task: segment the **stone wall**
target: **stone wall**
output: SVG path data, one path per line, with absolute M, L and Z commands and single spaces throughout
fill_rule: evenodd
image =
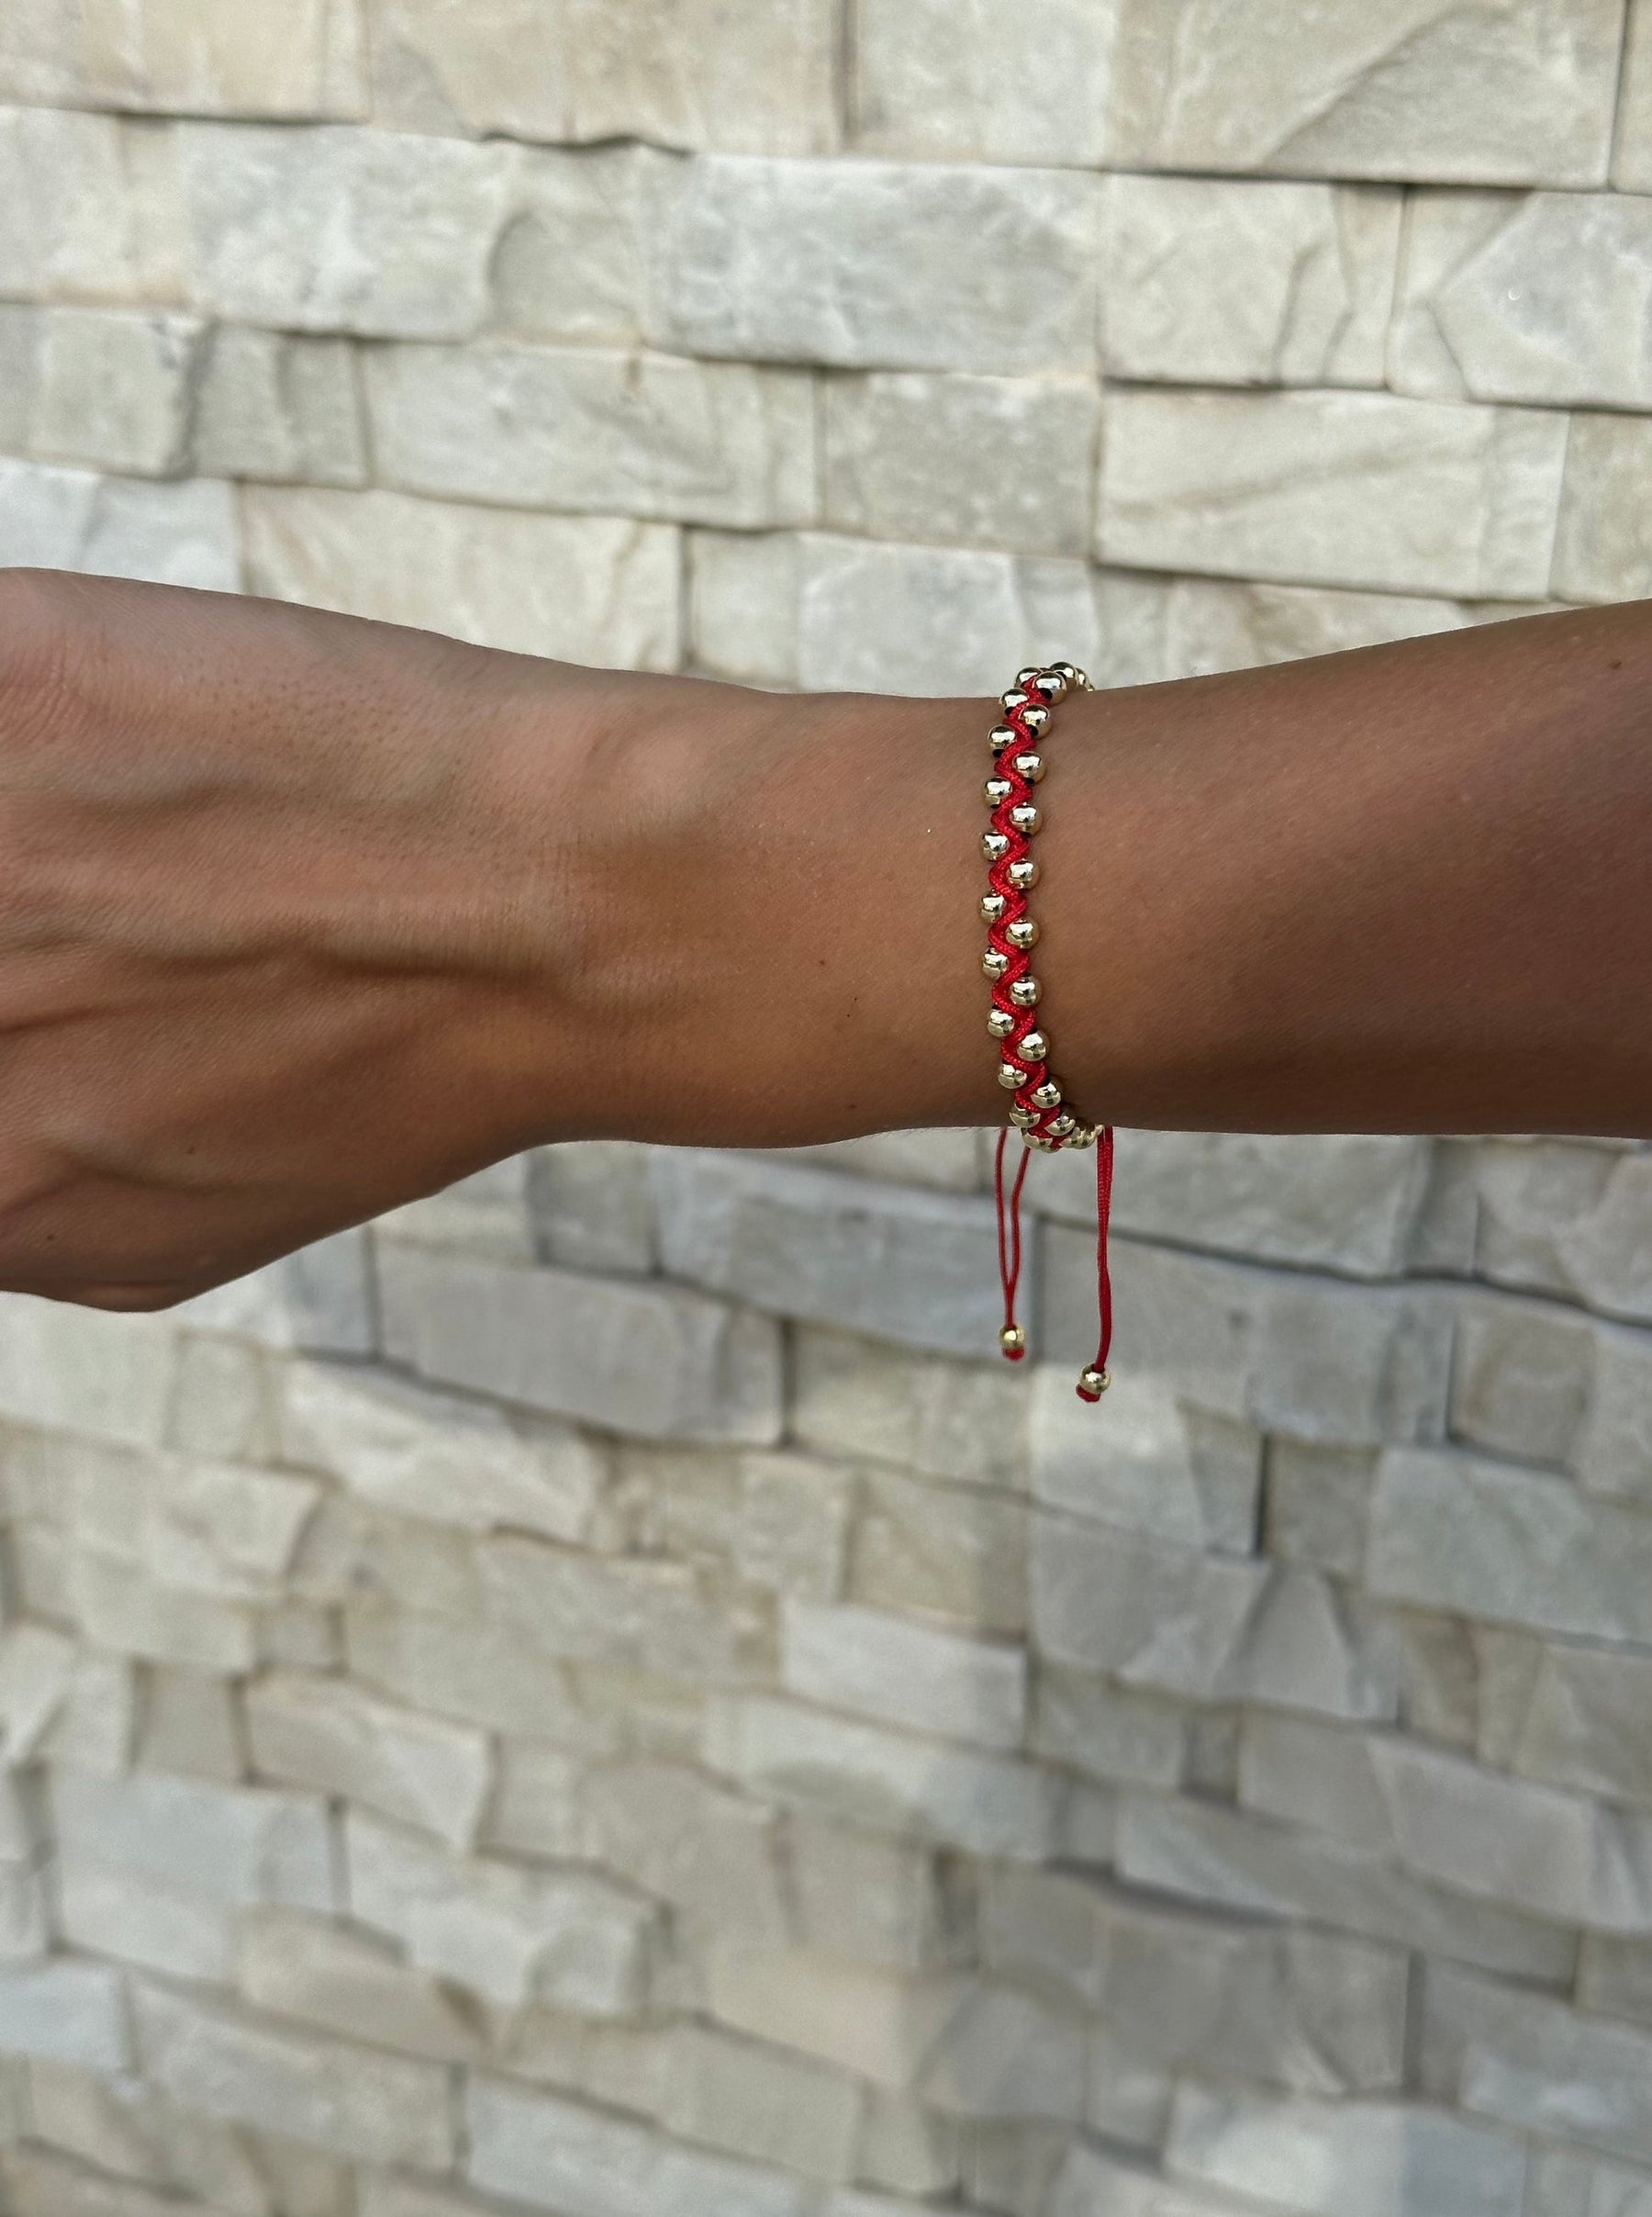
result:
M 519 2207 L 560 2217 L 910 2217 L 930 2205 L 1038 2217 L 1647 2217 L 1652 2211 L 1652 1153 L 1602 1143 L 1125 1136 L 1119 1184 L 1120 1385 L 1098 1417 L 1070 1394 L 1091 1296 L 1085 1166 L 1039 1165 L 1035 1266 L 1052 1367 L 1019 1379 L 993 1356 L 992 1234 L 977 1136 L 954 1132 L 771 1157 L 553 1147 L 163 1318 L 0 1304 L 6 1615 L 0 1648 L 0 2179 L 15 2217 L 443 2217 Z M 1652 586 L 1652 0 L 4 0 L 0 52 L 0 556 L 318 600 L 540 652 L 787 685 L 993 690 L 1031 651 L 1071 653 L 1115 683 L 1249 664 Z

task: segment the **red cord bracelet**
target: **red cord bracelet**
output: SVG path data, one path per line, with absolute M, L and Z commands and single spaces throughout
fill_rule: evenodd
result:
M 1113 1128 L 1090 1125 L 1065 1103 L 1060 1082 L 1049 1072 L 1049 1040 L 1036 1014 L 1043 989 L 1032 972 L 1031 951 L 1041 933 L 1028 912 L 1027 895 L 1041 875 L 1029 849 L 1043 818 L 1032 793 L 1046 774 L 1040 745 L 1052 724 L 1054 709 L 1072 690 L 1093 690 L 1089 679 L 1070 662 L 1021 669 L 1012 689 L 1000 697 L 1003 718 L 989 734 L 996 763 L 984 789 L 992 821 L 981 842 L 990 872 L 980 911 L 990 930 L 982 969 L 993 986 L 988 1029 L 1000 1047 L 999 1082 L 1015 1095 L 995 1152 L 995 1184 L 1000 1277 L 1006 1306 L 999 1346 L 1011 1361 L 1025 1358 L 1028 1336 L 1015 1315 L 1022 1256 L 1021 1202 L 1031 1150 L 1097 1146 L 1099 1345 L 1095 1361 L 1081 1372 L 1077 1393 L 1087 1401 L 1098 1402 L 1111 1383 L 1107 1366 L 1112 1331 L 1112 1303 L 1107 1246 L 1113 1166 Z M 1006 1195 L 1006 1151 L 1010 1127 L 1020 1128 L 1024 1150 Z

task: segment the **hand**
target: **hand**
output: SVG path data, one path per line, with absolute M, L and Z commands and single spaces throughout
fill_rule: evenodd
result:
M 602 1128 L 603 1090 L 584 1083 L 601 1013 L 615 903 L 588 810 L 637 732 L 662 727 L 688 684 L 573 670 L 311 610 L 153 587 L 20 571 L 0 574 L 0 1285 L 113 1308 L 161 1307 L 539 1139 Z

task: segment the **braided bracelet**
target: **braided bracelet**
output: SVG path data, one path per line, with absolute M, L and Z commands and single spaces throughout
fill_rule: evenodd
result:
M 1019 671 L 1014 687 L 1000 697 L 1003 718 L 989 733 L 996 765 L 984 788 L 992 821 L 981 842 L 989 868 L 989 889 L 980 911 L 990 930 L 982 969 L 993 986 L 988 1029 L 1000 1048 L 999 1083 L 1015 1094 L 995 1151 L 995 1181 L 1000 1277 L 1005 1299 L 1005 1322 L 999 1336 L 1002 1351 L 1012 1361 L 1025 1358 L 1028 1335 L 1014 1315 L 1021 1264 L 1021 1199 L 1031 1151 L 1098 1147 L 1098 1275 L 1100 1329 L 1097 1357 L 1079 1375 L 1078 1396 L 1096 1403 L 1111 1382 L 1106 1366 L 1113 1327 L 1108 1244 L 1113 1163 L 1113 1129 L 1088 1124 L 1065 1103 L 1061 1085 L 1049 1070 L 1050 1041 L 1036 1014 L 1042 986 L 1032 973 L 1030 955 L 1041 934 L 1026 901 L 1041 872 L 1029 849 L 1043 818 L 1032 793 L 1046 774 L 1039 745 L 1051 728 L 1054 709 L 1072 690 L 1092 690 L 1090 680 L 1070 662 Z M 1021 1133 L 1023 1150 L 1006 1202 L 1005 1155 L 1011 1126 Z

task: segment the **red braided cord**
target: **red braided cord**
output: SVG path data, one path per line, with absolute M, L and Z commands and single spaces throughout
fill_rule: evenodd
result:
M 1009 929 L 1028 914 L 1027 893 L 1013 882 L 1012 866 L 1029 857 L 1032 834 L 1016 824 L 1013 812 L 1032 800 L 1035 783 L 1018 767 L 1017 755 L 1036 752 L 1049 722 L 1049 707 L 1032 688 L 1017 683 L 1030 696 L 1013 706 L 1005 696 L 1004 721 L 1015 738 L 999 751 L 994 770 L 1010 789 L 991 809 L 991 830 L 1004 837 L 1005 850 L 988 868 L 989 889 L 1004 901 L 1003 913 L 989 925 L 988 947 L 1005 962 L 1001 976 L 992 980 L 991 1002 L 1010 1023 L 999 1041 L 1002 1059 L 1023 1073 L 1014 1095 L 1024 1148 L 1008 1199 L 1005 1191 L 1005 1153 L 1010 1129 L 999 1131 L 995 1158 L 995 1193 L 1000 1279 L 1005 1299 L 1005 1327 L 1000 1337 L 1004 1355 L 1018 1361 L 1025 1355 L 1025 1338 L 1014 1317 L 1022 1252 L 1021 1201 L 1032 1146 L 1056 1150 L 1075 1138 L 1073 1111 L 1060 1101 L 1043 1108 L 1032 1097 L 1048 1080 L 1047 1061 L 1024 1055 L 1021 1045 L 1030 1033 L 1042 1030 L 1035 1004 L 1024 1007 L 1013 998 L 1013 987 L 1032 971 L 1031 951 L 1015 946 Z M 1109 1238 L 1114 1156 L 1112 1130 L 1109 1125 L 1097 1134 L 1099 1348 L 1095 1363 L 1082 1374 L 1077 1390 L 1083 1399 L 1096 1401 L 1104 1388 L 1113 1326 Z M 1028 728 L 1027 714 L 1033 707 L 1043 710 L 1037 732 Z M 1053 1129 L 1063 1116 L 1068 1120 L 1066 1132 Z

